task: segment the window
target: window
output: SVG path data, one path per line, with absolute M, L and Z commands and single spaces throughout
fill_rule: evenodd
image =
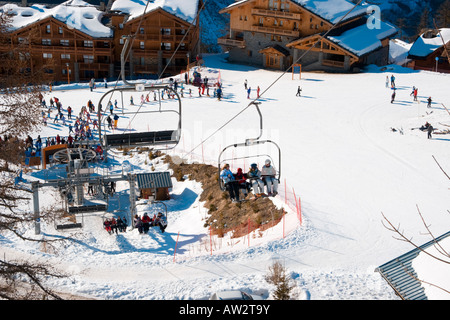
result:
M 52 58 L 52 54 L 50 53 L 43 53 L 43 58 L 46 59 L 51 59 Z
M 70 54 L 61 54 L 61 59 L 70 59 Z
M 264 18 L 260 17 L 259 20 L 259 26 L 263 26 Z
M 185 43 L 180 43 L 180 48 L 181 50 L 185 50 L 186 48 L 186 47 Z
M 60 39 L 60 44 L 63 46 L 69 46 L 69 40 L 63 40 L 65 39 L 61 40 Z
M 42 44 L 45 45 L 51 45 L 51 39 L 42 39 Z
M 65 75 L 67 75 L 67 68 L 63 68 L 62 70 L 62 74 Z M 71 75 L 71 69 L 69 69 L 69 75 Z
M 123 23 L 120 23 L 119 25 L 119 29 L 123 29 L 123 25 L 124 27 Z
M 161 30 L 161 34 L 164 35 L 170 35 L 171 33 L 171 29 L 169 28 L 162 28 Z
M 51 25 L 46 25 L 46 33 L 51 33 Z
M 84 63 L 93 63 L 94 61 L 94 56 L 92 55 L 83 55 Z
M 164 50 L 171 50 L 171 43 L 161 43 L 161 49 Z
M 64 28 L 60 27 L 59 26 L 58 31 L 59 34 L 63 34 L 63 29 Z
M 93 47 L 93 41 L 89 40 L 84 40 L 84 47 Z
M 144 34 L 144 28 L 141 27 L 140 30 L 140 34 Z
M 145 45 L 144 41 L 141 41 L 140 44 L 140 49 L 145 49 Z
M 19 37 L 18 40 L 19 44 L 27 44 L 29 43 L 28 38 Z
M 119 43 L 123 45 L 124 44 L 124 40 L 125 39 L 121 38 L 119 39 Z

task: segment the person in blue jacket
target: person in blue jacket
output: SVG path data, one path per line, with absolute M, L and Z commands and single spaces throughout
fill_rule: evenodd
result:
M 238 202 L 239 200 L 239 185 L 232 172 L 230 171 L 229 164 L 225 164 L 222 169 L 221 174 L 220 172 L 220 177 L 229 193 L 232 202 Z

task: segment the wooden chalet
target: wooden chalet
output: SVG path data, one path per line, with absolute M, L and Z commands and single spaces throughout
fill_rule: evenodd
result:
M 48 17 L 11 33 L 11 48 L 20 44 L 25 45 L 29 54 L 30 69 L 41 68 L 46 65 L 46 72 L 50 81 L 76 82 L 84 81 L 88 81 L 92 78 L 110 78 L 113 74 L 112 64 L 113 58 L 113 41 L 112 37 L 106 37 L 96 38 L 74 28 L 70 28 L 64 23 L 52 17 Z
M 408 59 L 410 59 L 407 65 L 409 67 L 416 70 L 426 70 L 446 73 L 450 73 L 450 60 L 449 56 L 450 48 L 450 28 L 444 28 L 439 30 L 428 30 L 420 35 L 412 45 L 408 54 Z
M 159 7 L 147 13 L 143 17 L 139 16 L 130 20 L 128 15 L 120 13 L 112 14 L 111 19 L 111 24 L 115 31 L 114 42 L 114 60 L 116 63 L 116 72 L 120 71 L 120 57 L 126 36 L 133 35 L 131 42 L 131 49 L 128 54 L 129 58 L 126 64 L 126 73 L 133 78 L 156 78 L 180 73 L 187 68 L 189 61 L 189 56 L 195 58 L 199 51 L 199 23 L 196 19 L 196 24 L 192 26 L 190 22 L 184 20 L 166 11 L 163 8 Z
M 121 69 L 121 55 L 126 36 L 132 36 L 131 45 L 126 57 L 126 74 L 128 78 L 156 78 L 181 73 L 198 54 L 200 45 L 198 19 L 187 18 L 177 12 L 164 10 L 166 3 L 150 3 L 153 7 L 143 15 L 135 12 L 144 12 L 145 4 L 140 8 L 141 3 L 130 0 L 110 1 L 109 5 L 92 5 L 82 0 L 70 0 L 61 4 L 35 4 L 28 6 L 25 1 L 23 6 L 12 3 L 0 7 L 0 11 L 9 12 L 12 16 L 11 39 L 8 47 L 4 46 L 0 48 L 0 52 L 9 52 L 21 45 L 22 50 L 21 58 L 29 61 L 29 70 L 44 68 L 49 80 L 56 83 L 84 82 L 94 78 L 98 81 L 105 79 L 114 80 L 119 77 Z M 113 9 L 117 2 L 126 7 L 137 6 L 132 14 L 123 9 Z M 194 0 L 198 11 L 202 0 Z
M 349 34 L 353 31 L 360 36 L 363 28 L 370 29 L 366 26 L 367 18 L 367 10 L 365 6 L 355 8 L 350 15 L 343 18 L 346 12 L 351 9 L 354 4 L 345 0 L 335 0 L 319 3 L 309 0 L 245 0 L 234 3 L 219 12 L 230 15 L 230 30 L 228 35 L 218 39 L 218 43 L 229 53 L 229 61 L 250 64 L 280 70 L 284 70 L 301 57 L 305 51 L 311 51 L 298 62 L 302 65 L 302 70 L 348 71 L 353 67 L 368 63 L 377 63 L 382 64 L 387 62 L 388 54 L 389 38 L 396 33 L 395 28 L 382 23 L 381 28 L 372 32 L 371 37 L 373 41 L 369 43 L 362 41 L 366 46 L 362 49 L 361 44 L 349 43 Z M 319 41 L 324 33 L 330 30 L 340 20 L 339 26 L 333 30 L 333 37 L 331 34 Z

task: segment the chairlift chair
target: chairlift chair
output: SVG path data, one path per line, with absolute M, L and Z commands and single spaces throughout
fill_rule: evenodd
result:
M 277 172 L 276 179 L 280 182 L 281 172 L 281 149 L 274 141 L 266 139 L 267 140 L 260 140 L 263 130 L 263 123 L 262 114 L 259 108 L 260 102 L 251 101 L 249 105 L 254 105 L 259 115 L 260 119 L 260 131 L 259 136 L 255 138 L 247 139 L 242 143 L 236 143 L 228 146 L 223 149 L 219 155 L 218 160 L 219 186 L 222 191 L 227 190 L 223 181 L 220 177 L 220 173 L 224 164 L 237 160 L 246 159 L 259 158 L 264 157 L 274 163 L 273 158 L 270 154 L 257 154 L 237 157 L 223 158 L 224 153 L 229 149 L 234 148 L 247 148 L 252 146 L 266 144 L 275 146 L 278 154 L 276 158 L 278 162 L 275 166 Z
M 137 84 L 139 85 L 115 88 L 105 93 L 100 100 L 98 109 L 99 127 L 99 137 L 101 145 L 104 149 L 117 148 L 131 148 L 148 146 L 160 150 L 172 149 L 179 143 L 181 135 L 181 100 L 177 92 L 167 85 L 151 85 Z M 126 92 L 152 92 L 154 91 L 167 90 L 175 95 L 176 98 L 166 102 L 178 101 L 178 110 L 168 109 L 161 108 L 161 100 L 159 100 L 159 106 L 158 110 L 149 110 L 134 112 L 122 112 L 122 115 L 133 115 L 140 114 L 144 116 L 157 113 L 175 113 L 178 118 L 177 127 L 166 130 L 138 132 L 127 132 L 114 134 L 106 133 L 106 130 L 102 130 L 102 126 L 105 126 L 106 117 L 101 108 L 102 102 L 105 97 L 115 91 Z

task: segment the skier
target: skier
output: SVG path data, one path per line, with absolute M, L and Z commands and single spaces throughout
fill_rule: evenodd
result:
M 247 90 L 247 79 L 245 79 L 244 84 L 245 90 Z
M 301 96 L 301 92 L 302 90 L 300 86 L 298 86 L 298 88 L 296 96 L 300 96 L 299 97 Z
M 414 91 L 414 101 L 417 101 L 418 88 L 415 88 Z
M 222 96 L 222 91 L 221 87 L 218 87 L 217 91 L 216 94 L 217 92 L 217 97 L 219 101 L 221 100 Z
M 432 133 L 434 129 L 432 125 L 430 124 L 427 129 L 428 137 L 428 139 L 432 139 Z
M 248 95 L 247 98 L 250 99 L 251 87 L 248 87 L 247 91 Z
M 391 87 L 394 88 L 395 88 L 395 79 L 394 75 L 391 75 Z
M 257 86 L 257 98 L 261 97 L 260 96 L 260 88 L 261 87 Z
M 396 92 L 394 88 L 394 92 L 392 94 L 391 98 L 391 102 L 392 104 L 395 99 Z
M 116 130 L 117 126 L 117 125 L 119 117 L 116 113 L 114 116 L 114 127 Z
M 274 167 L 272 166 L 271 165 L 271 160 L 267 159 L 264 166 L 263 166 L 261 170 L 261 174 L 263 178 L 266 183 L 267 189 L 267 194 L 270 196 L 275 196 L 278 192 L 277 193 L 278 185 L 278 181 L 275 176 L 276 175 L 276 171 Z
M 233 174 L 230 170 L 229 164 L 225 164 L 222 169 L 221 174 L 220 172 L 220 177 L 224 183 L 225 186 L 229 193 L 232 202 L 239 202 L 239 185 L 235 179 Z
M 389 85 L 389 78 L 390 77 L 386 76 L 386 80 L 385 85 L 387 89 Z
M 264 184 L 262 180 L 261 179 L 261 172 L 257 167 L 257 165 L 258 164 L 255 163 L 251 164 L 250 169 L 247 174 L 248 179 L 249 178 L 253 191 L 254 196 L 256 197 L 261 196 L 264 192 Z
M 112 120 L 110 116 L 108 115 L 107 119 L 106 119 L 108 123 L 108 128 L 111 129 L 112 129 Z
M 427 100 L 428 101 L 427 108 L 430 108 L 431 106 L 431 104 L 432 100 L 430 96 Z

